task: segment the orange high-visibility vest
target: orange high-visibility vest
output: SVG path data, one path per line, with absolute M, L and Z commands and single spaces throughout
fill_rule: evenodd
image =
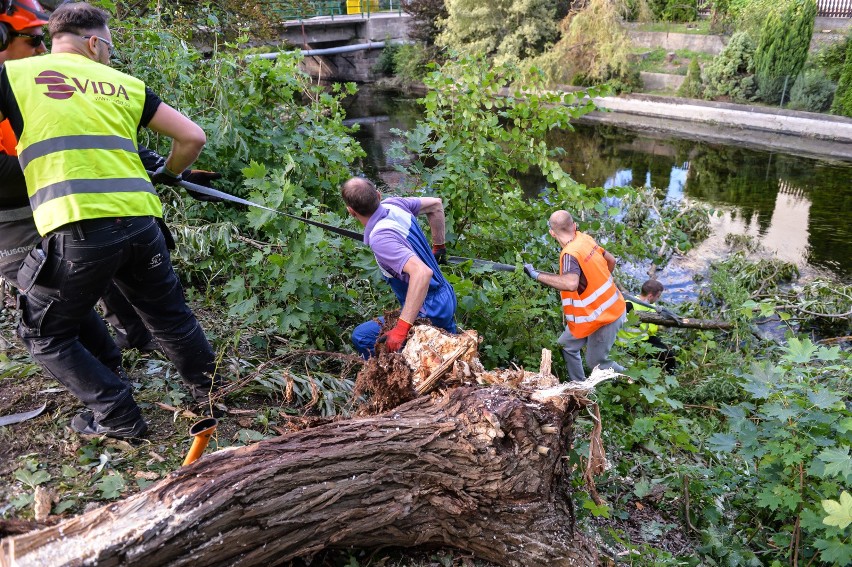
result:
M 559 261 L 561 275 L 565 254 L 570 255 L 576 259 L 587 281 L 587 286 L 581 295 L 578 291 L 560 291 L 563 312 L 568 329 L 575 338 L 587 337 L 600 328 L 619 319 L 626 312 L 626 304 L 615 284 L 603 255 L 604 251 L 591 237 L 578 231 L 574 239 L 562 249 Z
M 17 138 L 12 129 L 8 119 L 4 119 L 0 124 L 0 151 L 11 156 L 17 156 L 16 148 L 17 142 Z

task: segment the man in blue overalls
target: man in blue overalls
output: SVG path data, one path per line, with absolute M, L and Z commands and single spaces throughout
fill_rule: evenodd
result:
M 354 177 L 342 185 L 341 194 L 349 213 L 365 227 L 364 241 L 371 249 L 383 274 L 400 302 L 402 310 L 396 326 L 385 335 L 388 351 L 395 352 L 401 349 L 416 318 L 428 318 L 434 326 L 456 333 L 454 316 L 457 302 L 454 290 L 441 273 L 436 257 L 445 253 L 445 217 L 441 199 L 432 197 L 412 198 L 391 197 L 383 201 L 374 184 L 367 179 Z M 373 354 L 381 328 L 378 320 L 372 320 L 355 327 L 352 339 L 357 350 L 365 359 Z M 426 215 L 432 232 L 433 244 L 431 248 L 415 217 L 420 214 Z

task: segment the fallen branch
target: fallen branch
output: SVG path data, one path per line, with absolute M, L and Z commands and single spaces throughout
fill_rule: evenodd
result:
M 670 317 L 658 313 L 642 311 L 634 311 L 641 323 L 650 323 L 662 326 L 685 328 L 712 329 L 728 330 L 733 329 L 733 324 L 727 321 L 717 320 L 686 318 L 681 318 L 677 321 Z

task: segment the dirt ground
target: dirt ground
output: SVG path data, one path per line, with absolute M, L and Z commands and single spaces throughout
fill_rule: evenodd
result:
M 197 418 L 185 409 L 186 393 L 170 364 L 157 353 L 143 354 L 131 349 L 124 354 L 124 365 L 134 384 L 134 394 L 150 427 L 145 440 L 134 443 L 103 438 L 82 438 L 68 427 L 71 418 L 83 408 L 79 402 L 34 364 L 14 334 L 15 313 L 6 308 L 0 314 L 0 344 L 0 417 L 30 411 L 46 404 L 46 410 L 36 418 L 0 428 L 0 538 L 56 522 L 142 490 L 180 467 L 191 442 L 187 431 Z M 249 384 L 227 398 L 228 412 L 221 421 L 208 450 L 252 443 L 327 420 L 313 410 L 287 403 L 287 392 L 261 391 Z M 366 550 L 329 551 L 313 558 L 310 565 L 314 566 L 490 566 L 461 551 L 446 549 L 398 550 L 386 549 L 377 552 Z M 651 508 L 635 508 L 626 520 L 610 521 L 596 520 L 587 528 L 601 533 L 619 529 L 627 541 L 652 543 L 678 553 L 689 547 L 689 540 L 676 525 L 676 521 Z M 253 347 L 249 340 L 240 343 L 240 359 L 263 359 L 268 352 Z M 220 324 L 215 310 L 195 308 L 205 330 Z M 624 550 L 616 543 L 612 547 L 601 541 L 606 554 L 617 555 Z M 665 527 L 665 534 L 647 532 L 648 523 Z

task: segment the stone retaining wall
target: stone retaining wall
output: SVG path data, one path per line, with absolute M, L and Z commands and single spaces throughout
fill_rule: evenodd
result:
M 675 91 L 681 86 L 686 76 L 661 73 L 640 72 L 640 78 L 642 82 L 644 91 Z
M 604 97 L 596 99 L 596 105 L 610 112 L 597 111 L 585 116 L 586 120 L 625 126 L 632 128 L 677 133 L 682 136 L 703 140 L 714 140 L 756 146 L 793 153 L 820 156 L 852 161 L 852 119 L 821 114 L 760 107 L 649 95 L 630 95 L 619 97 Z
M 634 46 L 652 49 L 660 47 L 668 51 L 674 51 L 680 49 L 708 53 L 716 55 L 721 52 L 725 45 L 721 36 L 678 33 L 668 32 L 653 32 L 629 31 L 631 42 Z

